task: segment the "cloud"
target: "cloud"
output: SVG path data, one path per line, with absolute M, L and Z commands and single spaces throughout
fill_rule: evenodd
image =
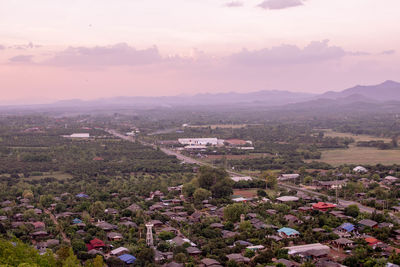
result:
M 9 61 L 13 63 L 31 63 L 32 61 L 33 56 L 31 55 L 19 55 L 9 58 Z
M 381 52 L 380 54 L 383 55 L 392 55 L 396 53 L 396 51 L 392 49 L 393 50 L 386 50 Z
M 226 7 L 241 7 L 243 6 L 243 2 L 237 1 L 230 1 L 232 2 L 228 2 L 223 5 Z
M 70 47 L 60 52 L 58 52 L 51 58 L 44 62 L 51 65 L 66 66 L 82 65 L 93 66 L 119 66 L 126 65 L 130 66 L 151 64 L 160 62 L 163 60 L 157 48 L 153 47 L 146 49 L 138 50 L 124 43 L 108 46 L 84 47 Z
M 316 41 L 312 42 L 302 49 L 294 45 L 288 45 L 284 44 L 279 46 L 259 50 L 251 51 L 245 49 L 238 53 L 234 54 L 229 58 L 233 61 L 240 64 L 257 66 L 262 65 L 289 64 L 304 64 L 339 59 L 349 54 L 342 48 L 337 46 L 329 46 L 327 39 L 323 41 Z
M 40 45 L 36 45 L 31 42 L 27 43 L 29 44 L 23 45 L 12 45 L 7 48 L 11 49 L 24 50 L 38 48 L 43 47 Z
M 6 47 L 2 45 L 0 45 L 0 50 L 4 50 Z
M 257 6 L 264 9 L 271 9 L 273 10 L 284 9 L 292 7 L 299 6 L 303 5 L 304 0 L 266 0 L 264 1 Z

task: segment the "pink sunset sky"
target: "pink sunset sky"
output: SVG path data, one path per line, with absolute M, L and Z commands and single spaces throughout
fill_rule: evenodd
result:
M 209 92 L 247 92 L 261 90 L 283 90 L 321 93 L 328 90 L 340 90 L 359 84 L 376 84 L 388 79 L 400 81 L 400 0 L 245 0 L 241 1 L 217 0 L 18 0 L 9 1 L 0 0 L 0 103 L 38 103 L 71 98 L 89 99 L 118 96 L 151 96 L 204 93 Z

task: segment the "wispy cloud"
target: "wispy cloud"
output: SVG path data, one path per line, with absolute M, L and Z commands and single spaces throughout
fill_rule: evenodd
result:
M 157 48 L 153 47 L 147 49 L 139 50 L 124 43 L 109 46 L 83 47 L 70 47 L 63 51 L 56 53 L 52 58 L 48 59 L 46 63 L 51 65 L 66 66 L 80 65 L 97 66 L 135 65 L 142 65 L 156 63 L 162 61 L 162 58 Z
M 232 2 L 228 2 L 223 5 L 226 7 L 241 7 L 243 6 L 243 2 L 239 1 L 230 1 Z
M 258 7 L 265 9 L 269 9 L 273 10 L 284 9 L 292 7 L 299 6 L 303 5 L 304 1 L 305 0 L 265 0 L 258 5 Z
M 31 55 L 19 55 L 9 58 L 9 61 L 13 63 L 31 63 L 33 58 L 33 56 Z
M 261 65 L 288 64 L 305 64 L 314 62 L 318 62 L 342 58 L 348 54 L 343 48 L 336 46 L 330 46 L 327 40 L 322 41 L 316 41 L 312 42 L 302 49 L 294 45 L 289 45 L 285 44 L 275 47 L 252 51 L 244 50 L 231 56 L 231 60 L 241 64 L 257 66 Z
M 381 52 L 381 55 L 392 55 L 396 53 L 396 51 L 392 49 L 390 50 L 386 50 Z
M 0 45 L 0 50 L 4 50 L 6 47 L 4 45 Z

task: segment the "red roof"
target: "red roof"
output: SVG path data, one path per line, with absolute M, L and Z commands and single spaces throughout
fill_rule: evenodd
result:
M 103 241 L 96 238 L 92 240 L 91 240 L 89 245 L 93 248 L 98 248 L 105 247 L 105 245 Z
M 337 206 L 334 204 L 322 202 L 318 202 L 318 203 L 312 205 L 312 206 L 314 209 L 325 210 L 330 208 L 334 208 Z
M 225 140 L 226 143 L 233 145 L 245 145 L 248 143 L 244 140 L 238 139 L 228 139 L 230 140 Z
M 380 241 L 375 238 L 371 237 L 367 237 L 366 239 L 365 237 L 365 241 L 370 245 L 374 245 L 378 243 L 380 243 L 378 242 Z

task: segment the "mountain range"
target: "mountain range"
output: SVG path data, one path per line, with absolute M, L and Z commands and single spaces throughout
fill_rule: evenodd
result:
M 177 96 L 145 97 L 123 97 L 105 98 L 86 101 L 78 99 L 64 100 L 48 104 L 23 106 L 28 109 L 53 108 L 79 108 L 88 109 L 101 107 L 107 109 L 117 108 L 154 107 L 201 106 L 258 106 L 274 108 L 294 109 L 342 106 L 351 105 L 355 103 L 369 105 L 375 105 L 388 102 L 389 103 L 400 101 L 400 83 L 388 80 L 380 84 L 365 86 L 360 85 L 338 92 L 329 91 L 322 94 L 315 94 L 273 90 L 271 91 L 261 91 L 246 93 L 238 93 L 234 92 L 213 94 L 211 93 L 188 96 L 181 95 Z M 15 106 L 2 106 L 1 109 L 13 109 L 18 108 Z

